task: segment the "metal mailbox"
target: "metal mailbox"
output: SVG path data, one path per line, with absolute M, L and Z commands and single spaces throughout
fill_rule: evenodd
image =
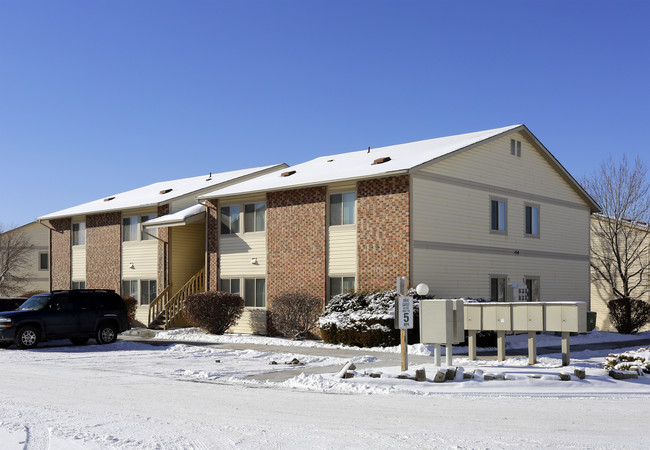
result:
M 512 303 L 513 331 L 544 331 L 544 304 L 540 303 Z
M 464 329 L 463 300 L 420 300 L 420 339 L 422 343 L 431 344 L 456 344 L 464 341 Z
M 466 303 L 464 306 L 464 324 L 466 330 L 477 330 L 477 331 L 482 329 L 482 305 L 479 303 Z
M 587 310 L 585 302 L 549 302 L 545 304 L 546 325 L 545 331 L 587 333 L 587 320 L 586 316 Z
M 483 305 L 483 313 L 482 322 L 484 330 L 507 331 L 512 331 L 512 311 L 510 303 L 498 304 L 500 303 L 487 303 Z

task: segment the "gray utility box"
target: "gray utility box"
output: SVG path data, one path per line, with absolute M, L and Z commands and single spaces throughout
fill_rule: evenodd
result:
M 587 308 L 585 302 L 549 302 L 545 304 L 545 310 L 546 324 L 545 331 L 587 333 Z
M 463 310 L 464 302 L 461 300 L 420 300 L 419 308 L 420 328 L 420 341 L 425 344 L 457 344 L 464 341 L 464 317 Z
M 540 303 L 512 303 L 512 309 L 513 331 L 545 331 L 545 325 L 544 304 Z
M 477 331 L 482 329 L 482 305 L 479 303 L 466 303 L 464 306 L 464 324 L 466 330 L 475 330 Z
M 482 322 L 483 326 L 482 330 L 507 331 L 512 331 L 512 311 L 510 303 L 485 303 L 483 306 Z

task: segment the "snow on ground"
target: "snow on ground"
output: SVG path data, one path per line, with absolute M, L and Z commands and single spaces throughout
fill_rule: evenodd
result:
M 650 394 L 650 375 L 634 380 L 613 380 L 602 366 L 609 349 L 572 352 L 572 366 L 562 368 L 560 353 L 541 355 L 537 365 L 529 366 L 527 356 L 514 356 L 500 363 L 486 357 L 472 362 L 465 357 L 454 357 L 454 366 L 478 375 L 473 380 L 458 378 L 441 384 L 431 382 L 436 369 L 430 357 L 414 356 L 408 374 L 424 367 L 428 380 L 422 383 L 396 377 L 401 374 L 397 349 L 356 350 L 354 378 L 343 380 L 335 376 L 349 358 L 350 349 L 313 342 L 295 342 L 275 338 L 233 335 L 213 336 L 191 329 L 157 333 L 156 340 L 175 340 L 159 345 L 123 340 L 110 345 L 71 346 L 65 341 L 45 343 L 33 350 L 0 349 L 3 376 L 0 391 L 4 402 L 0 412 L 0 449 L 149 448 L 271 448 L 396 447 L 400 448 L 461 447 L 523 448 L 553 446 L 634 448 L 636 443 L 622 441 L 620 436 L 640 430 L 647 424 L 646 404 Z M 572 344 L 586 344 L 624 338 L 611 332 L 572 337 Z M 585 380 L 559 381 L 559 372 L 573 373 L 574 368 L 586 369 Z M 526 347 L 525 335 L 508 337 L 510 348 Z M 546 338 L 559 347 L 559 337 L 539 335 L 538 346 L 544 346 Z M 412 346 L 412 351 L 427 355 L 427 346 Z M 505 380 L 486 380 L 489 374 L 502 374 Z M 631 337 L 650 341 L 650 332 Z M 381 374 L 381 378 L 370 378 L 369 373 Z M 287 375 L 281 380 L 274 377 L 279 374 Z

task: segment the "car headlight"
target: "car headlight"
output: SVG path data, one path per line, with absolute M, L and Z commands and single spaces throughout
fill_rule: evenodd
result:
M 12 326 L 12 322 L 11 319 L 7 318 L 0 318 L 0 328 L 9 328 Z

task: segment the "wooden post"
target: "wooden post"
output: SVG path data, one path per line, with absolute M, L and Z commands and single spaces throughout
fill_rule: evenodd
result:
M 570 364 L 570 332 L 562 332 L 562 366 L 566 366 Z
M 528 334 L 528 347 L 529 361 L 529 365 L 532 365 L 536 364 L 536 337 L 537 335 L 535 331 L 529 331 Z
M 497 331 L 497 351 L 498 361 L 500 362 L 505 360 L 505 331 Z
M 404 371 L 408 370 L 408 348 L 407 350 L 408 343 L 408 339 L 407 330 L 403 329 L 400 329 L 401 353 L 401 370 Z
M 477 354 L 477 340 L 476 342 L 477 335 L 477 331 L 475 330 L 468 330 L 468 358 L 473 361 L 476 360 Z

